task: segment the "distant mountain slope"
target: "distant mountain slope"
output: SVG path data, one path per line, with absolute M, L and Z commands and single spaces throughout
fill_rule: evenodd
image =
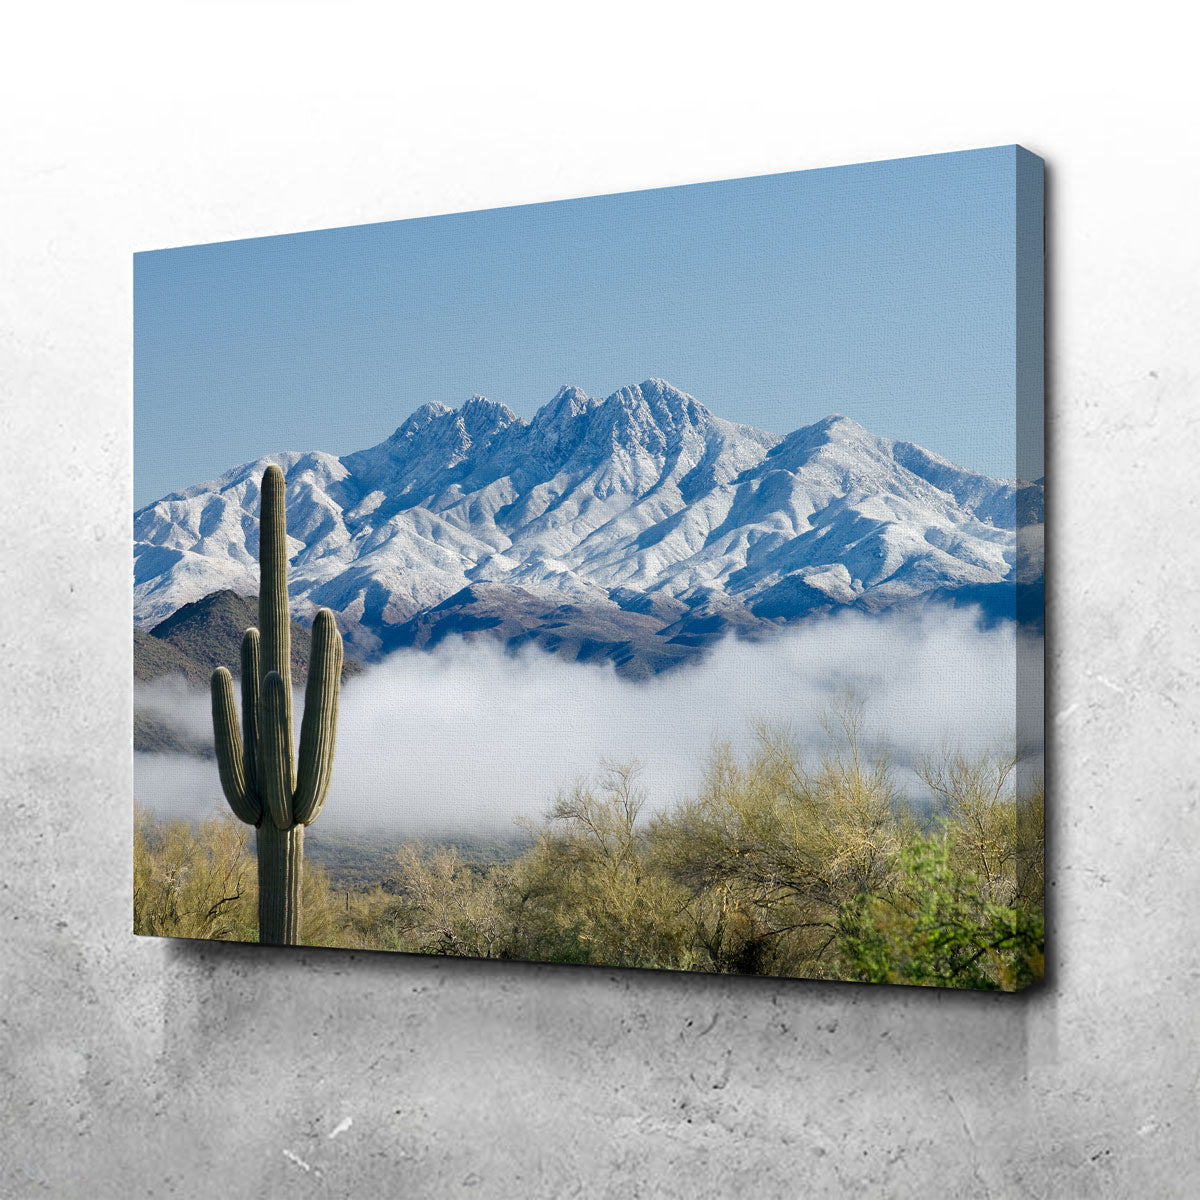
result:
M 427 644 L 472 621 L 489 620 L 504 639 L 554 640 L 547 626 L 556 607 L 568 604 L 587 625 L 572 632 L 586 658 L 592 640 L 613 660 L 648 636 L 661 654 L 661 629 L 680 621 L 683 640 L 702 638 L 708 625 L 754 632 L 760 622 L 784 622 L 847 605 L 873 611 L 1011 582 L 1016 564 L 1017 485 L 962 469 L 917 446 L 875 436 L 848 418 L 831 416 L 783 437 L 723 420 L 670 384 L 654 378 L 599 400 L 565 387 L 527 423 L 503 406 L 476 396 L 456 410 L 430 403 L 415 411 L 384 443 L 341 458 L 319 452 L 274 454 L 148 506 L 135 513 L 135 619 L 145 629 L 215 591 L 251 594 L 257 590 L 258 485 L 266 464 L 277 462 L 287 474 L 292 607 L 303 622 L 321 605 L 337 611 L 350 649 L 367 658 L 398 645 Z M 1021 484 L 1025 514 L 1038 510 L 1027 489 Z
M 135 633 L 135 677 L 146 679 L 174 672 L 207 687 L 212 673 L 219 666 L 227 666 L 236 677 L 239 673 L 241 643 L 246 629 L 259 625 L 257 596 L 242 596 L 228 590 L 223 590 L 186 605 L 154 627 L 149 635 Z M 293 620 L 291 624 L 291 665 L 293 684 L 301 687 L 306 680 L 311 651 L 311 630 Z M 343 680 L 360 673 L 363 667 L 355 659 L 345 658 L 343 665 Z
M 143 685 L 162 679 L 180 678 L 193 687 L 208 689 L 213 670 L 220 665 L 228 666 L 236 678 L 240 676 L 240 644 L 246 628 L 257 625 L 257 600 L 224 590 L 185 606 L 148 633 L 134 629 L 134 680 Z M 211 739 L 198 743 L 180 734 L 152 708 L 139 704 L 135 693 L 134 750 L 212 755 Z M 291 661 L 294 687 L 302 687 L 305 682 L 311 650 L 311 631 L 293 620 Z M 363 672 L 362 664 L 348 657 L 343 664 L 343 681 Z
M 178 676 L 195 686 L 207 687 L 213 669 L 198 662 L 169 642 L 142 631 L 134 629 L 134 676 L 136 681 L 146 682 L 166 676 Z
M 672 643 L 662 634 L 669 622 L 656 613 L 626 612 L 615 606 L 585 606 L 541 596 L 519 588 L 487 583 L 470 585 L 438 605 L 388 629 L 384 651 L 405 647 L 433 649 L 449 637 L 495 640 L 514 651 L 529 643 L 565 659 L 582 662 L 610 661 L 624 677 L 646 678 L 692 657 L 692 647 Z

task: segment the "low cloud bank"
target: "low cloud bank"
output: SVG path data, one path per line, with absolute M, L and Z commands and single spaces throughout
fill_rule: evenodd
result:
M 432 652 L 402 650 L 350 682 L 343 690 L 334 781 L 320 827 L 325 833 L 382 830 L 405 836 L 511 833 L 514 817 L 542 815 L 559 789 L 596 770 L 602 758 L 642 761 L 650 808 L 661 808 L 695 792 L 714 741 L 729 740 L 737 750 L 751 748 L 756 721 L 787 727 L 808 755 L 815 757 L 829 744 L 821 719 L 850 691 L 863 702 L 864 740 L 869 748 L 888 746 L 902 784 L 911 782 L 910 766 L 921 756 L 949 746 L 971 752 L 1010 747 L 1015 737 L 1018 632 L 1010 622 L 982 630 L 970 610 L 942 610 L 914 615 L 846 615 L 800 626 L 759 644 L 727 639 L 696 663 L 638 684 L 620 679 L 610 667 L 568 663 L 531 647 L 513 657 L 493 643 L 453 641 Z M 165 816 L 200 817 L 223 809 L 215 763 L 178 756 L 138 754 L 135 786 L 139 802 Z M 138 703 L 156 712 L 189 738 L 211 739 L 207 696 L 164 681 L 138 688 Z M 1041 702 L 1039 697 L 1022 683 L 1022 702 Z
M 188 741 L 211 747 L 213 743 L 210 695 L 208 691 L 190 685 L 182 676 L 173 675 L 135 684 L 135 708 L 152 719 L 162 723 Z

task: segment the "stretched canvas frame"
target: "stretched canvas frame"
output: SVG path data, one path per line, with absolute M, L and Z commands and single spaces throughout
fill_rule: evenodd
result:
M 1043 166 L 1031 152 L 1008 147 L 145 253 L 135 256 L 135 931 L 144 934 L 1016 991 L 1040 979 L 1043 959 Z

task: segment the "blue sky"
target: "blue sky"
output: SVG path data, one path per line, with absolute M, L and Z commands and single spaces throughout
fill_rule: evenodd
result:
M 1034 336 L 1017 328 L 1017 174 L 1037 161 L 1012 146 L 135 254 L 135 503 L 139 506 L 269 452 L 297 448 L 344 453 L 378 443 L 420 404 L 436 399 L 455 407 L 477 391 L 528 418 L 565 383 L 601 396 L 652 376 L 667 378 L 724 417 L 783 433 L 836 411 L 853 417 L 874 432 L 913 440 L 966 466 L 1009 478 L 1016 473 L 1016 351 Z M 1021 207 L 1026 267 L 1042 221 L 1039 202 Z M 1039 475 L 1040 424 L 1021 474 Z

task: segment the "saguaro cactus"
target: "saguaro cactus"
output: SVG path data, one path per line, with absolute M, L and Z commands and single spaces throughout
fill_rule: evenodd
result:
M 343 651 L 342 640 L 329 609 L 319 609 L 315 619 L 297 766 L 293 754 L 290 630 L 287 583 L 286 497 L 284 474 L 273 464 L 264 473 L 261 489 L 259 629 L 249 628 L 241 645 L 242 728 L 239 732 L 231 671 L 221 666 L 212 674 L 211 687 L 214 736 L 222 789 L 236 817 L 257 827 L 260 943 L 297 944 L 300 939 L 304 828 L 317 818 L 325 801 L 332 774 Z

